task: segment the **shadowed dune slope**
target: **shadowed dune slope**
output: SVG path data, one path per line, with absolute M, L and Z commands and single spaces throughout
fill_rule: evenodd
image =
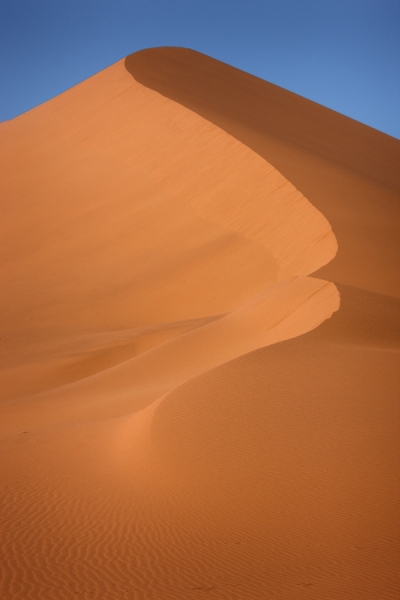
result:
M 3 235 L 0 400 L 1 491 L 0 596 L 10 600 L 68 600 L 79 597 L 101 600 L 185 600 L 208 597 L 216 600 L 315 599 L 394 599 L 399 597 L 399 366 L 398 189 L 396 165 L 400 144 L 394 139 L 201 54 L 179 48 L 158 48 L 133 54 L 58 97 L 3 125 L 1 138 Z
M 181 48 L 156 48 L 142 51 L 127 57 L 126 67 L 136 80 L 198 113 L 248 146 L 273 165 L 286 177 L 328 218 L 338 240 L 339 251 L 335 260 L 321 270 L 320 277 L 373 291 L 400 297 L 400 280 L 397 266 L 400 254 L 398 224 L 400 220 L 399 190 L 400 141 L 317 104 L 195 51 Z

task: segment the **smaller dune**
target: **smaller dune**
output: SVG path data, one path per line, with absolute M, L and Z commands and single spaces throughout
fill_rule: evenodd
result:
M 316 327 L 338 309 L 340 300 L 336 287 L 331 283 L 316 279 L 299 277 L 280 282 L 232 313 L 195 328 L 117 365 L 50 391 L 23 399 L 10 401 L 4 405 L 3 429 L 13 431 L 30 427 L 39 427 L 118 416 L 142 409 L 184 382 L 214 367 L 258 348 L 300 335 Z

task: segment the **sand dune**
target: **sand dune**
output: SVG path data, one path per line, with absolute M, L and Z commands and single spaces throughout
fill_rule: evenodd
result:
M 180 599 L 203 597 L 222 599 L 311 598 L 398 598 L 399 588 L 398 390 L 399 386 L 398 189 L 396 163 L 400 142 L 226 65 L 187 49 L 162 48 L 136 53 L 54 99 L 2 125 L 1 152 L 5 175 L 1 182 L 4 238 L 1 344 L 2 545 L 2 597 L 28 599 L 107 598 Z

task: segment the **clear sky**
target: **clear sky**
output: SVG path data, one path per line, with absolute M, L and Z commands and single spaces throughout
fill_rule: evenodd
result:
M 129 54 L 142 48 L 168 45 L 188 47 L 202 52 L 313 100 L 400 139 L 400 0 L 0 0 L 0 120 L 9 119 L 60 93 Z

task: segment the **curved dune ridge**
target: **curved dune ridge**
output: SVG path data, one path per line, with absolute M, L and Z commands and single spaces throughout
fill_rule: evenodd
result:
M 1 409 L 2 487 L 1 595 L 5 598 L 189 599 L 199 597 L 222 599 L 309 598 L 397 598 L 400 590 L 396 561 L 399 554 L 398 421 L 399 302 L 395 297 L 393 236 L 398 206 L 390 162 L 399 145 L 377 132 L 191 50 L 164 48 L 138 52 L 50 101 L 2 125 L 1 150 L 5 171 L 2 186 L 5 250 L 3 257 Z M 309 276 L 317 270 L 332 281 Z
M 400 279 L 398 275 L 398 259 L 400 252 L 398 229 L 400 206 L 398 200 L 400 189 L 400 145 L 398 140 L 269 83 L 197 52 L 181 48 L 154 48 L 133 54 L 125 60 L 126 67 L 135 80 L 192 110 L 236 138 L 273 165 L 327 217 L 338 239 L 339 249 L 338 256 L 321 270 L 321 276 L 325 279 L 400 298 Z

